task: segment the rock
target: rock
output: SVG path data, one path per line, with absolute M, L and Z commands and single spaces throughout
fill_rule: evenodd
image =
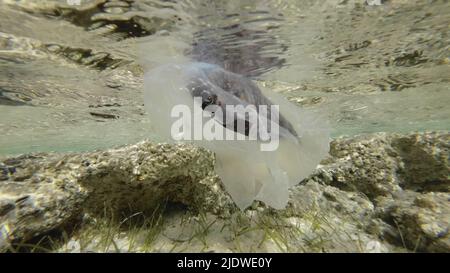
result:
M 36 168 L 36 162 L 40 159 L 28 157 L 21 157 L 19 162 L 20 166 L 15 167 L 22 173 L 27 173 L 27 175 L 18 177 L 17 174 L 10 175 L 10 179 L 0 183 L 0 249 L 8 249 L 11 244 L 19 248 L 24 244 L 32 240 L 59 228 L 64 228 L 68 226 L 80 215 L 87 195 L 76 183 L 71 183 L 75 180 L 72 175 L 65 173 L 55 173 L 52 175 L 47 175 L 53 170 Z M 28 170 L 32 171 L 33 175 L 28 175 Z M 41 161 L 46 159 L 40 158 Z
M 396 150 L 401 158 L 402 162 L 398 174 L 403 177 L 399 178 L 405 183 L 403 186 L 404 188 L 422 192 L 435 191 L 443 191 L 450 192 L 449 161 L 450 135 L 448 134 L 437 138 L 435 134 L 419 134 L 403 137 L 399 137 L 392 141 L 392 145 Z
M 217 206 L 216 202 L 225 198 L 218 196 L 224 194 L 216 182 L 217 178 L 207 178 L 213 168 L 212 156 L 208 151 L 185 145 L 154 144 L 145 141 L 138 144 L 110 150 L 86 153 L 61 154 L 45 153 L 15 157 L 3 160 L 3 164 L 9 167 L 14 166 L 17 171 L 0 184 L 0 227 L 3 244 L 0 248 L 5 250 L 10 244 L 19 245 L 52 231 L 65 228 L 66 224 L 79 217 L 85 212 L 101 216 L 106 211 L 119 216 L 128 216 L 127 212 L 146 211 L 151 210 L 167 201 L 184 203 L 195 210 L 208 203 L 212 206 Z
M 382 202 L 378 205 L 382 210 L 379 216 L 387 222 L 391 224 L 392 228 L 396 228 L 395 237 L 389 239 L 393 240 L 409 249 L 417 251 L 436 252 L 448 252 L 450 249 L 449 223 L 450 219 L 450 193 L 438 193 L 432 192 L 423 194 L 410 192 L 400 198 L 393 200 L 388 200 L 386 203 Z
M 371 198 L 381 195 L 386 196 L 391 194 L 401 189 L 395 179 L 395 172 L 397 165 L 397 161 L 394 152 L 389 143 L 388 135 L 384 134 L 363 136 L 352 139 L 338 139 L 331 143 L 330 153 L 334 158 L 334 163 L 328 171 L 332 175 L 332 180 L 327 183 L 341 189 L 352 191 L 359 191 Z
M 214 156 L 206 150 L 187 145 L 156 144 L 146 141 L 131 145 L 103 151 L 64 154 L 42 153 L 6 158 L 0 161 L 3 178 L 0 182 L 0 248 L 4 250 L 35 240 L 40 237 L 75 226 L 74 222 L 88 215 L 99 218 L 112 214 L 117 219 L 125 218 L 135 213 L 149 215 L 158 207 L 168 202 L 179 203 L 200 214 L 208 213 L 208 218 L 215 218 L 215 229 L 219 235 L 222 226 L 237 225 L 233 219 L 240 219 L 238 223 L 245 223 L 256 217 L 270 218 L 275 230 L 279 228 L 278 218 L 287 223 L 287 229 L 303 235 L 288 239 L 287 249 L 310 251 L 342 251 L 382 252 L 403 251 L 450 252 L 449 230 L 450 214 L 448 183 L 449 134 L 444 132 L 402 135 L 381 133 L 333 140 L 329 158 L 325 159 L 313 174 L 291 190 L 288 207 L 284 210 L 277 211 L 267 207 L 261 202 L 255 202 L 243 215 L 235 217 L 239 211 L 223 188 L 220 179 L 213 171 Z M 248 231 L 248 238 L 258 238 L 260 223 Z
M 449 153 L 450 133 L 439 133 L 413 134 L 405 136 L 396 134 L 380 134 L 362 136 L 351 139 L 339 139 L 331 143 L 330 153 L 334 158 L 334 163 L 328 171 L 333 177 L 327 183 L 343 189 L 360 191 L 372 199 L 378 196 L 389 196 L 405 189 L 412 189 L 417 191 L 432 190 L 449 191 Z
M 366 208 L 365 217 L 360 217 L 354 212 L 349 212 L 364 225 L 367 231 L 387 240 L 391 243 L 414 251 L 441 252 L 450 252 L 449 243 L 450 213 L 449 174 L 449 153 L 450 133 L 426 133 L 405 135 L 380 133 L 352 138 L 341 138 L 331 142 L 331 152 L 332 158 L 326 160 L 326 165 L 317 172 L 312 178 L 324 184 L 333 186 L 343 191 L 365 196 L 367 201 L 371 202 L 374 212 Z M 350 198 L 338 198 L 328 194 L 332 200 L 339 201 L 340 205 L 345 208 L 349 206 Z M 349 207 L 364 208 L 360 203 Z M 323 189 L 324 194 L 328 193 Z

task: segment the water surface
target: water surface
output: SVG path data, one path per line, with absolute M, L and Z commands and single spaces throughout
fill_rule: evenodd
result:
M 13 154 L 37 151 L 76 151 L 110 147 L 138 141 L 147 138 L 158 140 L 151 128 L 152 120 L 144 112 L 142 94 L 143 66 L 150 67 L 178 59 L 197 60 L 218 64 L 227 69 L 253 79 L 262 88 L 268 88 L 280 93 L 299 106 L 327 117 L 334 136 L 359 134 L 383 131 L 402 132 L 450 129 L 450 94 L 449 90 L 450 60 L 450 3 L 446 1 L 386 1 L 381 5 L 368 5 L 363 1 L 339 0 L 316 1 L 300 0 L 270 1 L 252 0 L 230 1 L 94 1 L 80 0 L 80 6 L 68 5 L 66 1 L 23 1 L 0 0 L 0 154 Z

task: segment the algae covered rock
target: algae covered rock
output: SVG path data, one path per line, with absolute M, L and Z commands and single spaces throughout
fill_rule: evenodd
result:
M 354 214 L 364 225 L 367 232 L 376 234 L 381 238 L 393 244 L 415 251 L 450 251 L 449 245 L 450 215 L 450 195 L 449 191 L 450 181 L 449 153 L 450 133 L 419 133 L 406 135 L 380 133 L 352 138 L 340 138 L 331 143 L 331 157 L 328 162 L 313 178 L 324 184 L 331 185 L 343 191 L 356 193 L 365 197 L 373 206 L 373 210 L 368 209 L 369 217 L 358 217 Z M 353 200 L 340 199 L 343 207 Z M 365 207 L 359 204 L 360 209 Z
M 449 176 L 449 133 L 419 133 L 406 135 L 381 133 L 333 140 L 330 154 L 310 177 L 291 189 L 289 204 L 285 210 L 274 210 L 257 201 L 246 212 L 240 212 L 224 189 L 219 177 L 214 172 L 214 155 L 206 150 L 188 145 L 158 144 L 147 141 L 103 151 L 59 154 L 55 153 L 38 153 L 0 159 L 0 248 L 4 251 L 12 250 L 31 244 L 46 235 L 54 238 L 59 230 L 70 234 L 70 229 L 77 229 L 80 219 L 88 217 L 99 219 L 112 215 L 119 220 L 136 214 L 151 215 L 155 209 L 169 202 L 184 205 L 168 222 L 173 223 L 163 228 L 174 236 L 174 242 L 162 235 L 162 243 L 172 248 L 175 244 L 188 251 L 198 249 L 189 247 L 191 240 L 178 239 L 184 227 L 172 228 L 194 221 L 207 231 L 197 232 L 198 227 L 190 226 L 194 233 L 205 235 L 201 242 L 209 249 L 240 251 L 226 246 L 242 239 L 250 249 L 274 249 L 257 241 L 272 235 L 286 236 L 282 251 L 369 252 L 413 251 L 436 252 L 449 252 L 450 209 Z M 190 220 L 183 220 L 182 213 L 187 209 L 196 215 Z M 211 229 L 217 232 L 209 240 L 205 234 Z M 156 247 L 146 251 L 159 251 Z
M 7 247 L 9 243 L 19 244 L 53 231 L 65 228 L 66 224 L 81 217 L 86 212 L 96 215 L 102 215 L 107 211 L 120 217 L 125 217 L 134 212 L 145 212 L 151 210 L 165 202 L 180 202 L 194 209 L 200 204 L 209 203 L 214 204 L 210 199 L 221 200 L 219 189 L 213 177 L 207 178 L 213 167 L 213 158 L 210 152 L 187 145 L 154 144 L 145 141 L 137 144 L 111 150 L 82 153 L 64 154 L 46 153 L 27 155 L 5 159 L 2 164 L 3 176 L 0 185 L 0 206 L 1 240 L 2 248 Z

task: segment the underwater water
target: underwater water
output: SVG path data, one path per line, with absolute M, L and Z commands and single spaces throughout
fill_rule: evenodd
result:
M 231 1 L 112 1 L 64 0 L 58 1 L 0 0 L 0 155 L 44 151 L 84 151 L 136 142 L 145 138 L 161 140 L 152 128 L 155 121 L 147 115 L 143 103 L 143 71 L 173 61 L 199 61 L 215 64 L 253 80 L 261 89 L 278 93 L 305 110 L 326 117 L 333 137 L 383 131 L 402 132 L 450 129 L 450 35 L 450 3 L 446 1 L 405 1 L 401 0 L 379 1 L 381 5 L 369 5 L 363 0 L 335 0 L 317 1 L 301 0 L 267 1 L 253 0 Z M 169 81 L 174 75 L 167 74 L 161 80 Z
M 18 0 L 0 0 L 0 252 L 112 252 L 450 252 L 449 227 L 450 218 L 448 161 L 450 138 L 450 2 L 445 0 Z M 198 139 L 182 140 L 210 150 L 213 154 L 194 146 L 163 144 L 188 133 L 179 131 L 173 134 L 173 118 L 170 113 L 174 105 L 201 113 L 204 127 L 238 136 L 252 135 L 253 125 L 264 126 L 255 139 L 247 141 Z M 261 109 L 248 113 L 240 110 L 232 120 L 226 106 L 252 106 L 280 106 L 267 117 Z M 201 100 L 191 99 L 197 93 Z

